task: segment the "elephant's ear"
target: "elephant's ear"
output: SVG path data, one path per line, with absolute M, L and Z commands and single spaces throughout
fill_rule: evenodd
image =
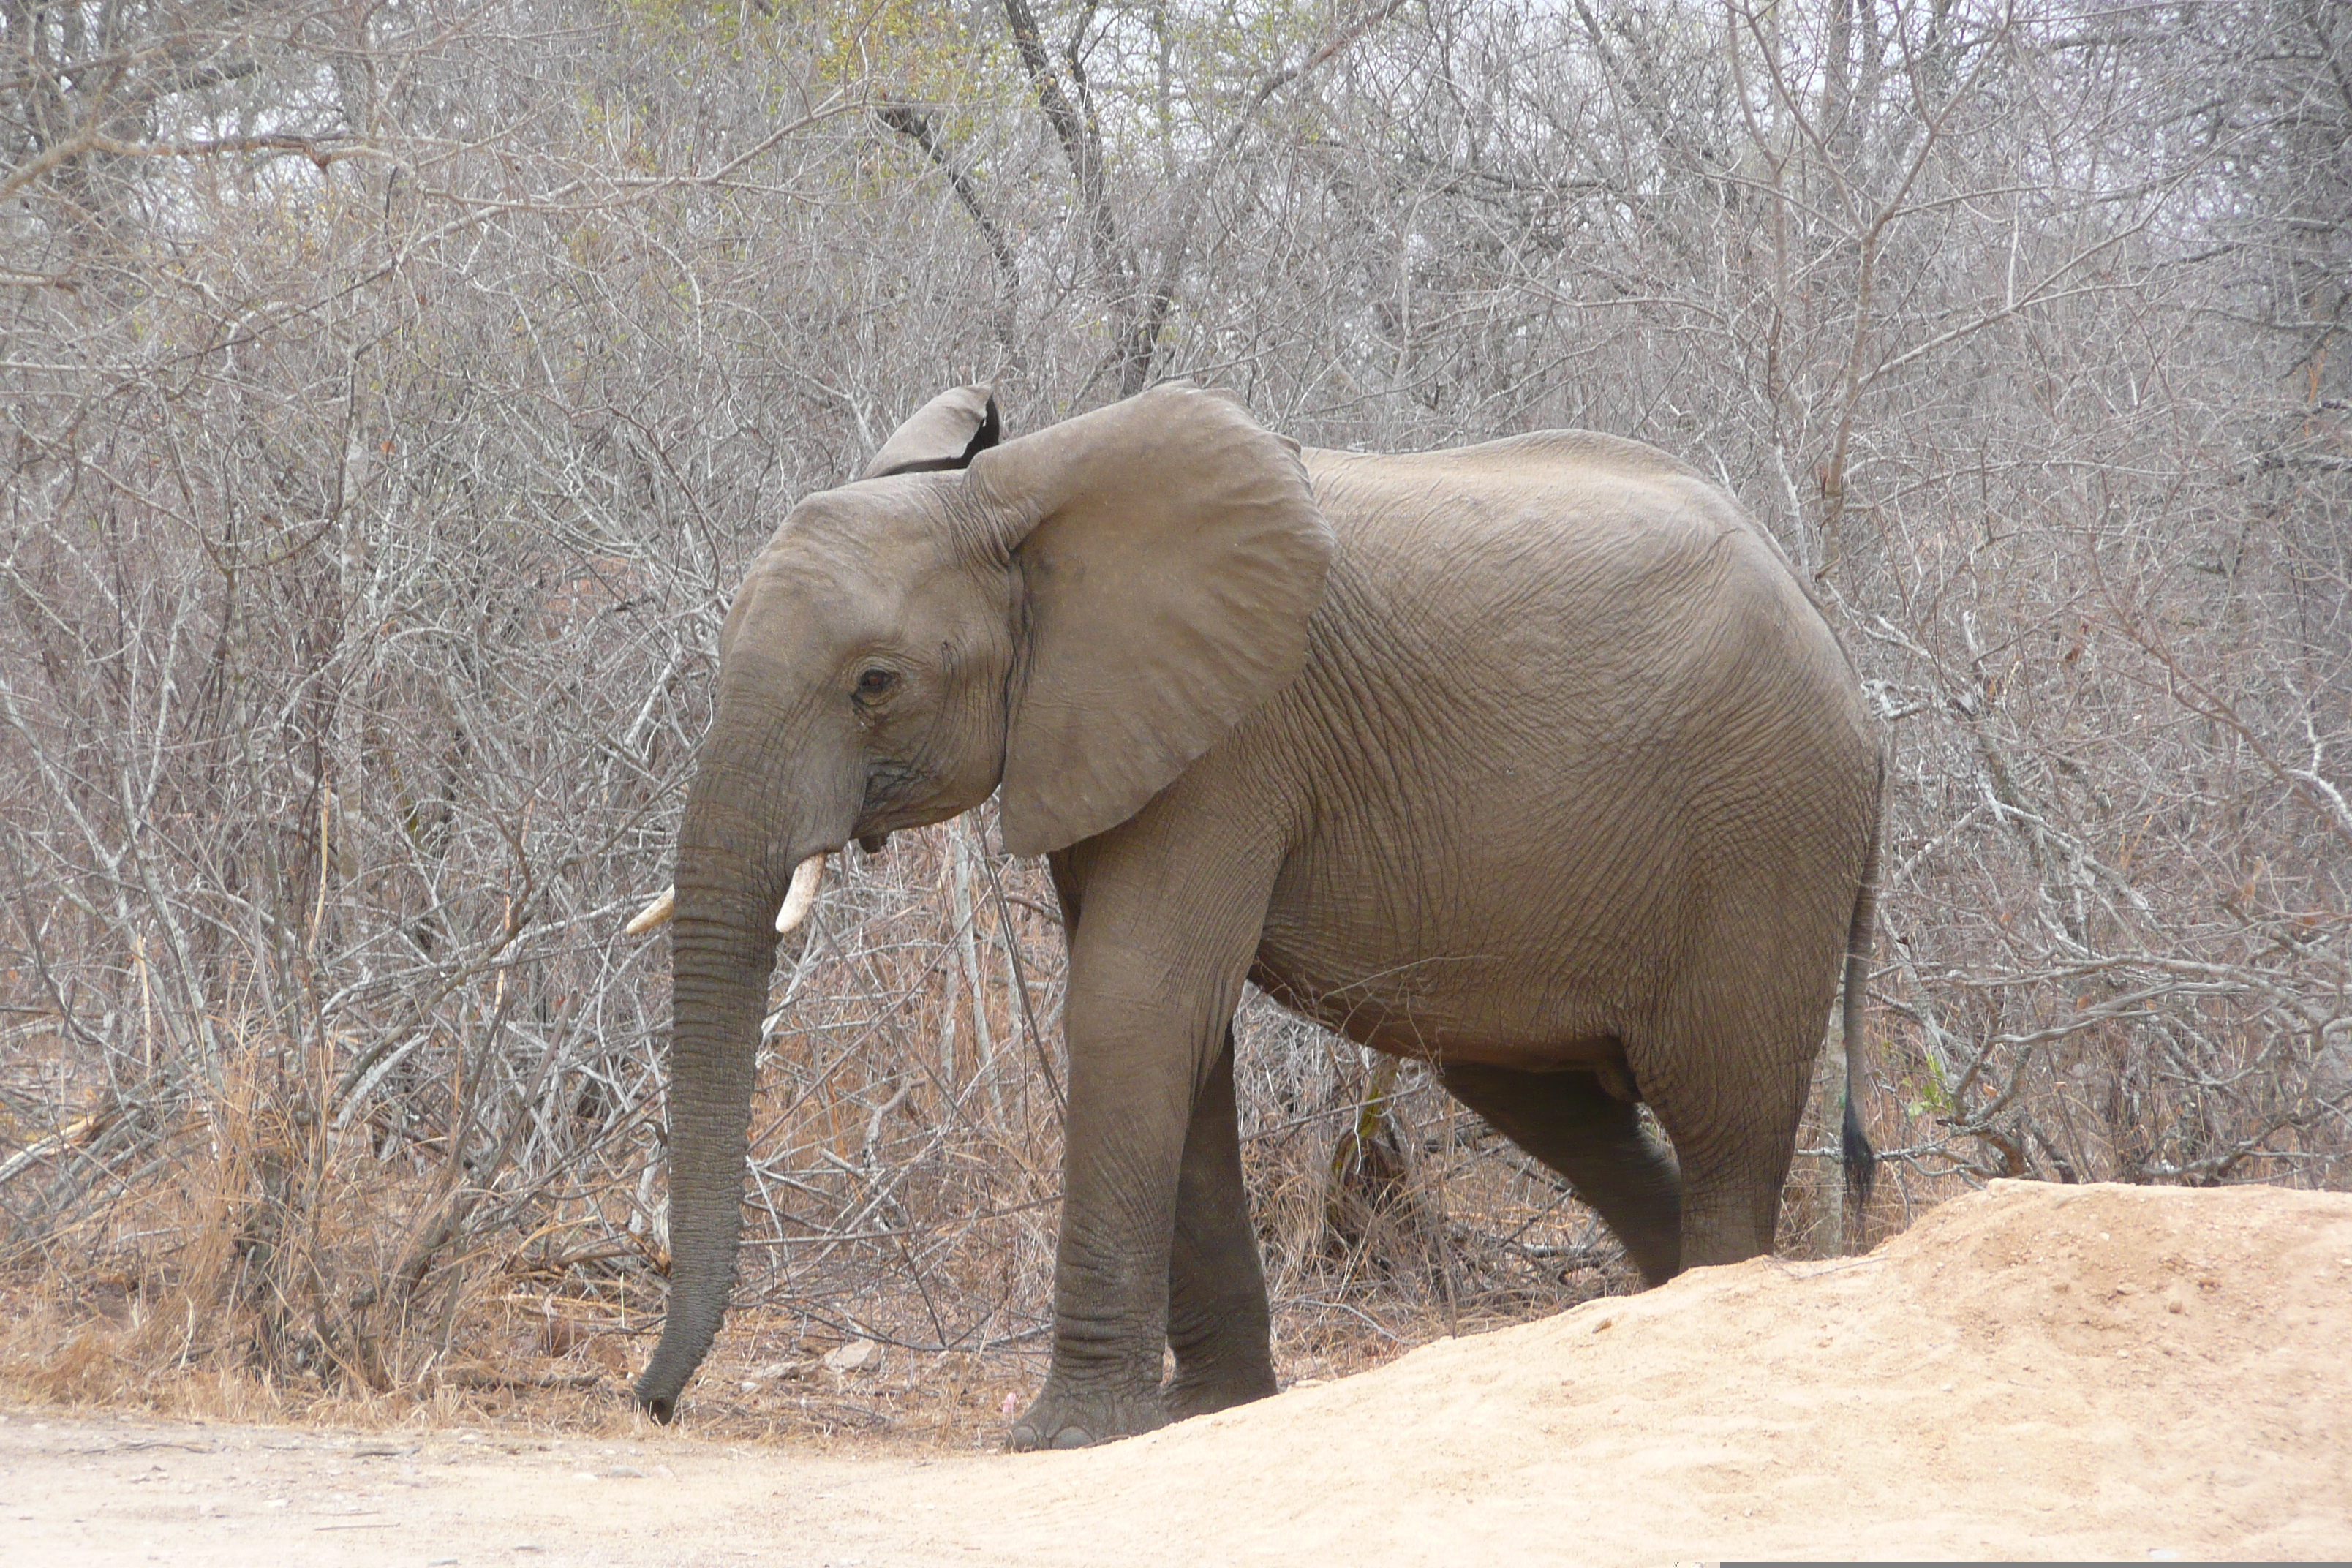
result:
M 992 386 L 968 385 L 952 389 L 929 402 L 898 427 L 870 461 L 859 478 L 873 479 L 888 475 L 965 468 L 979 453 L 998 444 L 1002 434 L 1000 415 Z
M 1305 659 L 1307 620 L 1320 600 L 1334 539 L 1311 491 L 1296 444 L 1264 430 L 1230 395 L 1172 384 L 995 448 L 971 465 L 971 494 L 992 510 L 1022 588 L 1021 665 L 1014 676 L 1000 800 L 1005 847 L 1016 854 L 1044 853 L 1104 831 L 1132 816 L 1253 708 L 1294 679 Z

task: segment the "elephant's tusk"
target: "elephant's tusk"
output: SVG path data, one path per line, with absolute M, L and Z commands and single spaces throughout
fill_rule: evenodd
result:
M 667 922 L 674 916 L 676 906 L 674 887 L 665 889 L 641 911 L 626 923 L 625 930 L 626 935 L 638 937 Z
M 817 896 L 826 858 L 823 852 L 803 860 L 794 870 L 790 885 L 775 921 L 775 930 L 780 935 L 791 932 L 806 917 Z

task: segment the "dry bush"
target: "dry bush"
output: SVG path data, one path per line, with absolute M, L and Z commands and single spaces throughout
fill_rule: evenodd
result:
M 745 6 L 446 0 L 256 21 L 233 4 L 83 7 L 0 2 L 0 1283 L 16 1307 L 0 1369 L 20 1394 L 221 1410 L 611 1421 L 662 1300 L 661 949 L 616 930 L 664 869 L 730 584 L 793 497 L 850 477 L 898 416 L 947 382 L 990 375 L 1025 429 L 1172 374 L 1207 374 L 1302 440 L 1404 449 L 1572 424 L 1651 439 L 1722 477 L 1811 574 L 1889 725 L 1891 775 L 1868 1119 L 1893 1162 L 1864 1236 L 1987 1176 L 2341 1184 L 2346 1175 L 2347 590 L 2352 401 L 2341 341 L 2352 256 L 2352 106 L 2341 8 L 2295 0 L 2084 17 L 2049 6 L 1370 5 L 1361 8 Z M 1044 1351 L 1059 1155 L 1060 946 L 1041 869 L 992 854 L 985 812 L 851 864 L 779 973 L 756 1111 L 740 1304 L 695 1406 L 731 1428 L 981 1433 Z M 1238 1059 L 1244 1133 L 1286 1373 L 1343 1370 L 1401 1345 L 1632 1285 L 1591 1215 L 1429 1081 L 1250 1001 Z M 1808 1123 L 1782 1236 L 1793 1248 L 1853 1245 L 1822 1132 Z M 880 1371 L 830 1372 L 817 1356 L 857 1337 L 887 1346 Z

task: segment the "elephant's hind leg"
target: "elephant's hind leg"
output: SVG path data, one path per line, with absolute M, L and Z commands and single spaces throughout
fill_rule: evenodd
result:
M 1635 1105 L 1609 1095 L 1596 1074 L 1585 1071 L 1535 1072 L 1468 1064 L 1440 1067 L 1441 1080 L 1452 1094 L 1536 1158 L 1566 1178 L 1580 1199 L 1593 1207 L 1623 1242 L 1647 1284 L 1658 1284 L 1679 1271 L 1682 1260 L 1679 1180 L 1675 1157 L 1643 1129 Z
M 1270 1352 L 1270 1320 L 1265 1279 L 1250 1216 L 1240 1161 L 1234 1077 L 1234 1034 L 1228 1024 L 1223 1050 L 1196 1098 L 1182 1157 L 1170 1268 L 1169 1339 L 1176 1358 L 1176 1373 L 1166 1393 L 1171 1418 L 1206 1414 L 1271 1394 L 1276 1390 Z
M 1790 1026 L 1776 1031 L 1693 1030 L 1700 1038 L 1730 1037 L 1734 1042 L 1711 1059 L 1748 1065 L 1743 1072 L 1726 1067 L 1706 1076 L 1645 1070 L 1643 1077 L 1647 1100 L 1676 1151 L 1682 1175 L 1682 1262 L 1686 1268 L 1738 1263 L 1771 1251 L 1784 1184 L 1811 1081 L 1811 1050 L 1819 1026 Z

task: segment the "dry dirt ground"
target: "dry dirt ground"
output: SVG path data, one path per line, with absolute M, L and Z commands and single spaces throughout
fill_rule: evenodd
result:
M 1647 1295 L 1595 1301 L 1551 1320 L 1423 1348 L 1378 1370 L 1090 1452 L 1016 1457 L 857 1458 L 795 1447 L 719 1447 L 669 1431 L 562 1440 L 446 1431 L 358 1436 L 306 1429 L 135 1423 L 34 1410 L 0 1414 L 0 1560 L 12 1564 L 785 1564 L 1650 1563 L 1757 1556 L 2030 1558 L 2352 1558 L 2352 1195 L 2248 1187 L 2203 1192 L 2000 1183 L 1936 1211 L 1868 1257 L 1829 1263 L 1757 1262 L 1693 1273 Z

